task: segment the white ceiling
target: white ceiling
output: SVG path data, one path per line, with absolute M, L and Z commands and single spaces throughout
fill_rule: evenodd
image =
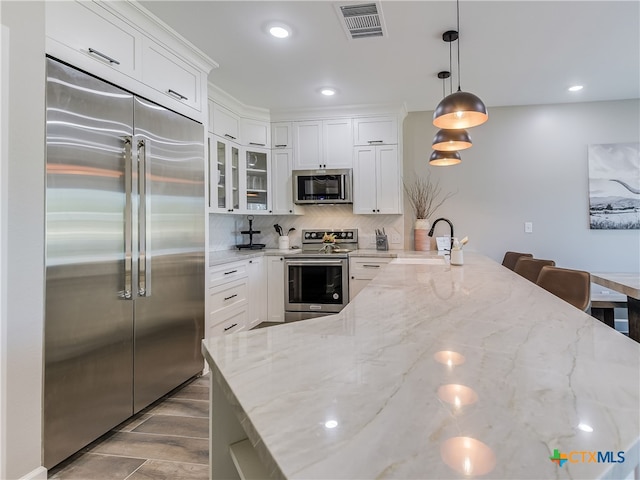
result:
M 345 2 L 317 1 L 146 1 L 139 2 L 221 65 L 209 75 L 210 81 L 245 104 L 274 110 L 345 105 L 378 104 L 406 105 L 409 111 L 433 110 L 443 96 L 443 83 L 435 74 L 449 68 L 449 45 L 440 38 L 445 30 L 456 29 L 456 1 L 393 1 L 381 2 L 388 37 L 348 40 L 333 5 Z M 460 2 L 461 88 L 480 96 L 488 107 L 640 98 L 640 5 L 639 1 L 492 1 L 469 0 Z M 265 34 L 265 25 L 273 21 L 286 22 L 293 30 L 293 35 L 284 41 Z M 326 85 L 335 86 L 340 92 L 333 97 L 324 97 L 316 91 Z M 581 83 L 585 88 L 576 94 L 568 92 L 567 87 Z M 454 42 L 453 59 L 455 75 L 456 47 Z M 454 75 L 454 91 L 458 76 Z

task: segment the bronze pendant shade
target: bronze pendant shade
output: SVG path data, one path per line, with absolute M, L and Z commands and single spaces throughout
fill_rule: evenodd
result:
M 434 112 L 433 125 L 441 129 L 465 129 L 480 125 L 488 120 L 488 114 L 486 106 L 479 97 L 471 93 L 462 91 L 460 86 L 461 82 L 460 63 L 460 17 L 459 0 L 456 0 L 457 31 L 450 30 L 444 33 L 442 38 L 446 42 L 452 42 L 457 40 L 458 85 L 458 91 L 447 96 L 439 103 Z
M 442 129 L 437 132 L 434 138 L 432 145 L 432 149 L 440 151 L 457 151 L 466 149 L 472 147 L 472 141 L 467 131 L 463 129 Z
M 456 151 L 436 151 L 438 150 L 432 152 L 429 160 L 429 164 L 435 166 L 448 166 L 455 165 L 461 163 L 461 159 L 460 154 Z
M 443 129 L 462 129 L 469 128 L 480 125 L 488 120 L 488 115 L 487 108 L 479 97 L 469 92 L 464 92 L 459 90 L 443 99 L 435 109 L 433 122 L 434 126 Z

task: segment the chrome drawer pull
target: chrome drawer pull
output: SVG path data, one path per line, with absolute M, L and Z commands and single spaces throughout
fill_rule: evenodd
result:
M 236 140 L 236 137 L 233 136 L 229 134 L 225 133 L 224 136 L 231 139 Z
M 102 58 L 106 60 L 110 63 L 113 64 L 120 65 L 120 62 L 111 57 L 108 56 L 92 48 L 88 48 L 89 53 L 93 54 Z
M 227 331 L 233 328 L 239 324 L 235 323 L 231 325 L 232 326 L 226 327 L 224 329 L 224 331 Z
M 238 296 L 237 294 L 233 294 L 233 295 L 224 298 L 224 301 L 226 301 L 233 298 Z
M 236 273 L 239 271 L 237 270 L 232 270 L 234 271 L 225 272 L 224 275 L 227 275 L 231 274 Z
M 167 93 L 168 93 L 180 99 L 181 100 L 187 100 L 189 99 L 185 96 L 174 90 L 170 89 L 169 88 Z
M 380 268 L 380 265 L 374 265 L 364 264 L 363 267 L 366 268 Z

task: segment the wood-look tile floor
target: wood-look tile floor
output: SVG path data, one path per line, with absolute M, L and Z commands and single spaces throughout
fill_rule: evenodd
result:
M 49 479 L 72 480 L 140 480 L 146 479 L 161 480 L 191 480 L 208 479 L 208 448 L 209 379 L 208 375 L 198 378 L 156 402 L 49 471 Z

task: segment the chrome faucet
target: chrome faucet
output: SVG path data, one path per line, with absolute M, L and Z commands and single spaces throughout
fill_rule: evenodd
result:
M 450 234 L 451 240 L 450 250 L 453 245 L 454 239 L 454 229 L 453 225 L 451 221 L 445 218 L 437 218 L 433 223 L 431 228 L 428 233 L 428 236 L 431 237 L 433 236 L 434 230 L 437 223 L 441 221 L 444 221 L 448 223 L 450 227 Z

